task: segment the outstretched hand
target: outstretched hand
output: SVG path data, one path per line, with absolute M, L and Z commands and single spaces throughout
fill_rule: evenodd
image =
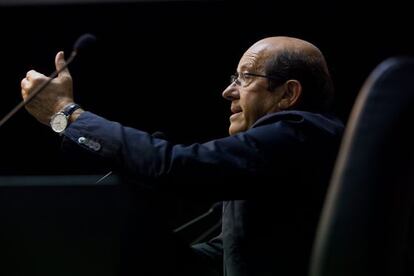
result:
M 57 112 L 63 109 L 64 106 L 70 103 L 74 102 L 73 97 L 73 89 L 72 78 L 68 69 L 69 68 L 65 68 L 46 87 L 25 106 L 29 113 L 33 115 L 37 120 L 44 124 L 49 125 L 51 116 Z M 47 81 L 50 78 L 34 70 L 27 71 L 27 73 L 25 78 L 21 81 L 21 93 L 24 100 L 28 98 L 30 94 L 34 92 L 39 86 Z M 65 64 L 64 53 L 61 51 L 56 54 L 55 61 L 56 70 L 59 70 L 63 68 Z

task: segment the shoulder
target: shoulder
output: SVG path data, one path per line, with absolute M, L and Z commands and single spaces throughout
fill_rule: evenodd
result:
M 252 127 L 252 129 L 259 128 L 264 126 L 282 128 L 301 128 L 317 130 L 319 132 L 324 132 L 328 134 L 335 135 L 341 135 L 344 128 L 344 124 L 336 117 L 331 114 L 326 114 L 303 111 L 291 110 L 293 111 L 285 111 L 273 113 L 267 115 L 259 119 Z

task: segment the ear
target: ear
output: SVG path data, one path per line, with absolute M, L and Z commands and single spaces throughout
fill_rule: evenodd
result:
M 285 91 L 283 95 L 278 104 L 280 110 L 286 110 L 298 104 L 302 93 L 302 86 L 300 82 L 296 80 L 289 80 L 284 84 L 285 88 Z

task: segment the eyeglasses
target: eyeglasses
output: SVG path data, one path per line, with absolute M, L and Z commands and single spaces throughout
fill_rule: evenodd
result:
M 276 80 L 280 80 L 278 78 L 271 76 L 264 75 L 253 73 L 247 73 L 249 72 L 243 73 L 238 73 L 236 72 L 235 74 L 231 75 L 230 80 L 230 84 L 234 83 L 239 86 L 245 87 L 248 84 L 251 77 L 259 77 Z

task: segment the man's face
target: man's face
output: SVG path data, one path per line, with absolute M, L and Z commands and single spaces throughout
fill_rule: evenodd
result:
M 243 56 L 240 61 L 237 69 L 238 79 L 232 83 L 223 91 L 222 96 L 231 101 L 231 111 L 229 133 L 231 135 L 247 130 L 261 117 L 269 113 L 278 111 L 278 103 L 280 100 L 281 93 L 279 88 L 271 92 L 267 90 L 268 86 L 268 78 L 246 75 L 243 73 L 251 73 L 264 75 L 264 62 L 267 57 L 262 49 L 250 48 Z

